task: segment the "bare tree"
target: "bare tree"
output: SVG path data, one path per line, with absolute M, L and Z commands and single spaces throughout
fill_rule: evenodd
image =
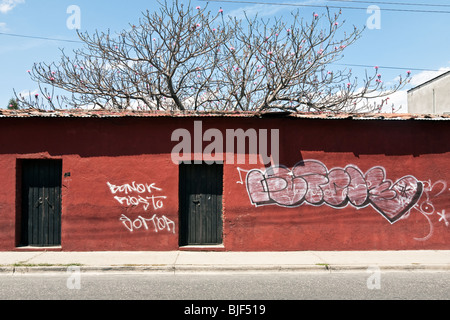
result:
M 247 17 L 242 20 L 225 16 L 222 10 L 214 14 L 205 8 L 195 7 L 175 0 L 171 3 L 163 2 L 156 13 L 144 12 L 138 24 L 117 34 L 95 32 L 94 34 L 78 33 L 79 37 L 84 43 L 84 47 L 74 51 L 74 57 L 69 57 L 63 50 L 61 60 L 57 63 L 36 63 L 30 71 L 31 78 L 39 84 L 41 94 L 26 98 L 16 94 L 20 106 L 53 109 L 78 107 L 117 110 L 135 109 L 142 110 L 250 111 L 261 112 L 270 110 L 346 112 L 376 111 L 381 106 L 370 103 L 371 99 L 385 97 L 402 88 L 408 81 L 409 73 L 391 88 L 386 90 L 376 67 L 360 84 L 349 69 L 335 70 L 333 64 L 343 56 L 343 51 L 360 37 L 362 32 L 354 26 L 349 33 L 343 32 L 343 22 L 339 22 L 342 13 L 313 14 L 310 20 L 305 21 L 298 12 L 293 12 L 289 24 L 279 17 L 273 21 Z M 55 88 L 70 93 L 68 96 L 53 96 Z

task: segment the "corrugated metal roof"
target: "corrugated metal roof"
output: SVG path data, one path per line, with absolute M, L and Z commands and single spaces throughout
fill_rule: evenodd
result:
M 69 110 L 42 111 L 34 109 L 12 110 L 4 109 L 0 109 L 0 118 L 31 118 L 35 117 L 58 118 L 101 118 L 142 117 L 230 117 L 269 118 L 284 117 L 291 118 L 314 119 L 340 119 L 365 120 L 450 120 L 450 114 L 439 115 L 425 114 L 408 114 L 386 113 L 378 113 L 366 114 L 360 113 L 356 114 L 346 113 L 309 113 L 299 112 L 295 113 L 289 112 L 265 112 L 261 113 L 249 112 L 199 112 L 189 111 L 183 112 L 179 111 L 173 112 L 151 111 L 124 111 L 94 110 L 77 110 L 73 109 Z

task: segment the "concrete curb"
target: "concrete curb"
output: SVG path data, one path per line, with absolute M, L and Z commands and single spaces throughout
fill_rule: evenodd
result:
M 450 271 L 450 250 L 416 251 L 308 251 L 290 252 L 208 252 L 186 251 L 152 252 L 64 252 L 41 251 L 0 252 L 0 274 L 17 274 L 51 272 L 67 273 L 78 269 L 69 269 L 69 267 L 78 267 L 80 272 L 87 273 L 101 273 L 150 272 L 169 273 L 244 272 L 347 272 L 352 271 L 365 272 L 372 267 L 377 267 L 382 271 Z
M 433 264 L 427 265 L 423 264 L 405 265 L 337 265 L 319 264 L 317 265 L 123 265 L 101 266 L 80 266 L 76 265 L 54 266 L 0 266 L 0 274 L 27 274 L 50 273 L 70 273 L 78 269 L 82 273 L 169 273 L 173 274 L 178 273 L 219 273 L 223 272 L 244 273 L 256 273 L 265 272 L 269 273 L 288 272 L 366 272 L 371 267 L 377 266 L 381 272 L 402 271 L 450 271 L 450 265 L 446 264 Z
M 431 264 L 427 265 L 423 264 L 414 264 L 412 265 L 333 265 L 329 266 L 329 271 L 366 271 L 373 267 L 378 267 L 382 272 L 384 271 L 388 272 L 393 271 L 450 271 L 450 265 L 446 264 Z

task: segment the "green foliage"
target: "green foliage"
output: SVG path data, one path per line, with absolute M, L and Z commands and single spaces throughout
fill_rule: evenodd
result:
M 11 98 L 8 103 L 8 105 L 7 109 L 12 110 L 17 110 L 18 108 L 18 104 L 15 99 Z

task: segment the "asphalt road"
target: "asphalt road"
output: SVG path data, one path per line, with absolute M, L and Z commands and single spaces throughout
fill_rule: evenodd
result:
M 450 272 L 421 272 L 417 271 L 401 272 L 381 272 L 377 270 L 365 272 L 328 272 L 232 274 L 227 273 L 205 274 L 157 274 L 153 273 L 103 274 L 90 274 L 80 273 L 75 269 L 66 273 L 48 274 L 0 274 L 0 300 L 7 300 L 239 300 L 243 301 L 250 300 L 376 300 L 448 300 L 450 296 Z

